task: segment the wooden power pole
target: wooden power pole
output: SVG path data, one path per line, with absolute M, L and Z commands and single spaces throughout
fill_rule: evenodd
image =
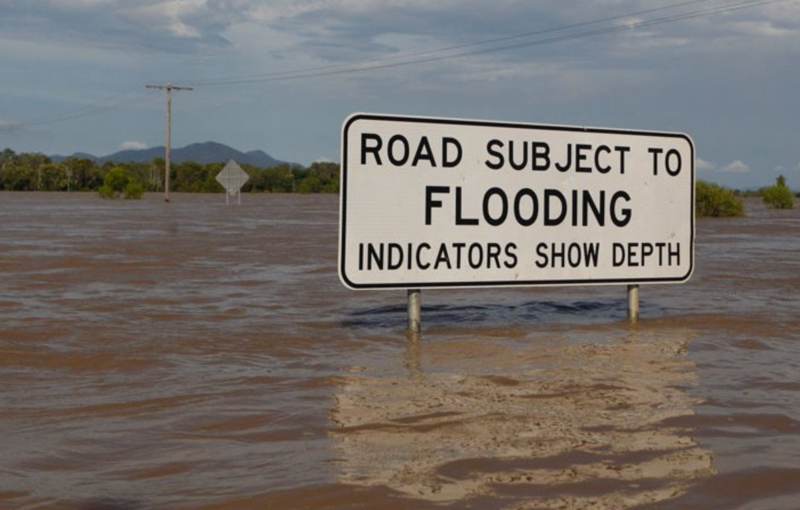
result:
M 171 142 L 172 118 L 172 90 L 183 91 L 192 91 L 193 87 L 184 87 L 176 86 L 168 83 L 164 85 L 146 85 L 146 88 L 162 90 L 166 91 L 167 109 L 167 124 L 166 128 L 165 159 L 165 201 L 170 202 L 169 192 L 170 194 Z

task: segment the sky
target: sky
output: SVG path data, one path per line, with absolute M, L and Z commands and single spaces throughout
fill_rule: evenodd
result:
M 800 186 L 800 0 L 753 2 L 745 0 L 597 0 L 572 2 L 545 0 L 0 0 L 0 147 L 58 155 L 80 151 L 103 155 L 122 149 L 162 145 L 164 137 L 164 93 L 145 89 L 145 83 L 166 83 L 195 86 L 195 91 L 175 92 L 173 146 L 213 140 L 244 150 L 262 149 L 276 158 L 306 164 L 319 160 L 339 161 L 341 122 L 354 111 L 682 132 L 690 134 L 696 145 L 698 178 L 749 189 L 768 184 L 782 173 L 795 188 Z

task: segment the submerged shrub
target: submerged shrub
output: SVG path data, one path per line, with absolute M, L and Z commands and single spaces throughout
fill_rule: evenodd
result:
M 792 192 L 785 182 L 785 178 L 783 176 L 779 176 L 775 185 L 767 188 L 763 189 L 761 193 L 763 202 L 769 207 L 779 209 L 790 209 L 794 207 L 794 196 Z
M 141 182 L 136 179 L 130 179 L 124 190 L 124 199 L 141 199 L 143 195 L 145 190 L 144 186 Z
M 697 181 L 696 185 L 695 204 L 697 216 L 718 217 L 736 217 L 744 215 L 744 205 L 742 200 L 734 194 L 732 190 L 724 188 L 716 184 L 710 183 L 703 181 Z
M 129 175 L 125 168 L 119 167 L 114 167 L 104 177 L 103 185 L 99 189 L 99 194 L 101 198 L 113 199 L 124 195 L 125 199 L 141 199 L 144 192 L 144 187 L 138 179 Z
M 101 198 L 107 199 L 111 199 L 116 198 L 116 194 L 113 189 L 109 186 L 108 185 L 104 185 L 99 188 L 98 192 Z

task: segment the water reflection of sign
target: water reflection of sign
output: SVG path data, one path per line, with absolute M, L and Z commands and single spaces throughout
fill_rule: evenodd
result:
M 409 118 L 358 114 L 346 120 L 343 129 L 339 271 L 343 283 L 352 288 L 395 288 L 684 282 L 691 276 L 694 256 L 694 147 L 689 137 L 679 134 L 441 119 Z
M 219 182 L 226 191 L 227 195 L 233 195 L 239 193 L 241 189 L 249 179 L 249 175 L 234 161 L 230 160 L 216 177 L 217 182 Z
M 388 487 L 406 497 L 467 507 L 482 497 L 506 502 L 507 508 L 634 508 L 668 502 L 715 473 L 711 452 L 700 446 L 692 436 L 691 422 L 696 401 L 683 389 L 696 381 L 695 365 L 685 354 L 691 332 L 672 330 L 653 336 L 635 333 L 598 344 L 591 341 L 594 333 L 572 332 L 577 344 L 518 343 L 466 338 L 429 348 L 425 358 L 430 365 L 425 371 L 415 370 L 412 361 L 408 376 L 397 374 L 354 375 L 341 379 L 331 416 L 336 426 L 331 432 L 340 482 L 354 485 Z

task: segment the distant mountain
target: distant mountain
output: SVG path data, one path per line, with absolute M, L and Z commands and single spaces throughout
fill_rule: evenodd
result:
M 79 159 L 89 159 L 95 161 L 99 158 L 91 154 L 81 152 L 77 152 L 68 157 L 72 157 Z M 65 156 L 50 156 L 51 160 L 57 163 L 62 161 L 68 158 Z
M 247 152 L 242 152 L 223 144 L 211 141 L 203 143 L 196 143 L 180 148 L 173 148 L 171 158 L 174 163 L 179 163 L 191 161 L 203 164 L 226 162 L 232 159 L 241 164 L 247 164 L 260 167 L 269 167 L 285 163 L 260 150 L 255 150 Z M 50 157 L 54 162 L 60 162 L 70 157 L 76 157 L 82 159 L 89 159 L 100 164 L 108 162 L 125 163 L 135 162 L 140 163 L 149 162 L 156 158 L 164 158 L 164 146 L 137 150 L 124 150 L 105 156 L 99 157 L 85 153 L 75 153 L 70 156 L 55 155 Z

